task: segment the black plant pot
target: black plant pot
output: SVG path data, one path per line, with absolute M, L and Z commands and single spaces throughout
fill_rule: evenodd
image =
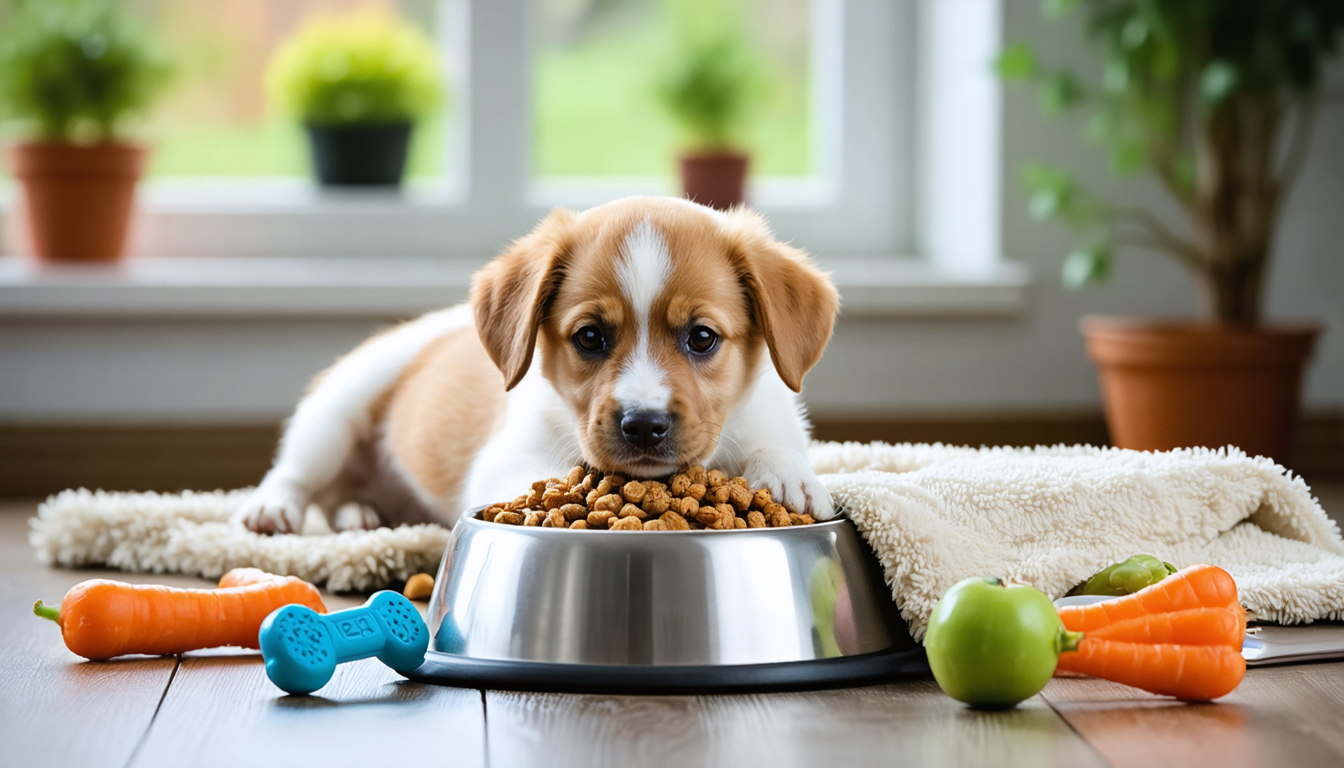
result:
M 319 182 L 324 186 L 398 186 L 404 173 L 412 125 L 408 122 L 376 125 L 306 125 L 313 162 Z

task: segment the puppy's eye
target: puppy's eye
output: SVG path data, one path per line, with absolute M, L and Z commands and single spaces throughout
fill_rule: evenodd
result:
M 578 351 L 587 355 L 597 355 L 603 353 L 606 348 L 606 340 L 601 330 L 597 326 L 587 325 L 580 328 L 572 337 L 572 342 Z
M 720 338 L 718 334 L 706 326 L 695 326 L 690 331 L 687 341 L 687 346 L 690 351 L 697 354 L 707 354 L 715 348 Z

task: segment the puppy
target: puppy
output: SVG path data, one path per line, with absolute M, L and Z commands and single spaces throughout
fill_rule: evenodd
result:
M 657 477 L 695 463 L 741 475 L 790 508 L 825 520 L 835 515 L 829 494 L 810 469 L 806 453 L 810 428 L 796 393 L 829 342 L 838 306 L 837 291 L 804 253 L 774 240 L 760 217 L 742 208 L 725 214 L 679 199 L 642 197 L 619 200 L 578 214 L 559 209 L 474 276 L 469 305 L 434 312 L 374 337 L 319 375 L 289 421 L 272 468 L 234 518 L 258 532 L 297 532 L 309 503 L 321 505 L 337 529 L 430 521 L 452 525 L 464 509 L 512 498 L 528 490 L 532 481 L 558 475 L 580 463 L 637 478 Z

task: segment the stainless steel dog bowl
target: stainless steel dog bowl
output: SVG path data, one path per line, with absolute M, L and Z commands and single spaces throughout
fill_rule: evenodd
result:
M 416 679 L 477 687 L 655 693 L 820 686 L 927 675 L 925 656 L 896 610 L 873 555 L 851 522 L 843 519 L 791 528 L 671 532 L 606 532 L 510 526 L 483 522 L 470 513 L 456 524 L 439 570 L 428 614 L 432 638 L 427 663 L 408 676 Z

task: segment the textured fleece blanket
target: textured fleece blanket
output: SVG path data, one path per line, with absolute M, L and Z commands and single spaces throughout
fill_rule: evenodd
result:
M 967 449 L 936 445 L 816 444 L 809 453 L 814 468 L 877 553 L 897 604 L 916 638 L 921 638 L 938 596 L 962 578 L 988 574 L 1033 585 L 1055 598 L 1108 565 L 1143 551 L 1180 567 L 1210 562 L 1228 570 L 1237 582 L 1242 602 L 1256 619 L 1285 623 L 1344 618 L 1344 540 L 1303 482 L 1266 458 L 1250 458 L 1235 449 L 1190 449 L 1156 453 L 1087 447 Z
M 177 573 L 215 579 L 234 567 L 256 567 L 275 574 L 294 575 L 334 591 L 373 591 L 404 580 L 419 572 L 435 573 L 449 537 L 448 529 L 429 524 L 332 533 L 320 511 L 310 508 L 300 536 L 255 534 L 228 520 L 251 489 L 177 494 L 93 492 L 83 489 L 64 491 L 47 499 L 30 522 L 29 538 L 41 562 L 69 567 L 101 565 L 130 572 Z
M 964 577 L 989 574 L 1035 585 L 1055 598 L 1111 563 L 1143 551 L 1179 566 L 1208 561 L 1228 569 L 1237 581 L 1243 603 L 1258 619 L 1288 623 L 1344 618 L 1344 542 L 1305 484 L 1268 459 L 1251 459 L 1237 451 L 1196 449 L 1154 453 L 1084 447 L 970 449 L 938 445 L 817 443 L 811 448 L 811 463 L 880 558 L 895 602 L 919 639 L 939 594 Z M 104 565 L 129 571 L 181 573 L 215 578 L 232 567 L 251 566 L 300 577 L 335 590 L 374 590 L 436 568 L 449 533 L 433 524 L 332 534 L 319 514 L 310 511 L 302 536 L 260 536 L 226 522 L 245 492 L 130 494 L 77 490 L 50 497 L 31 523 L 30 539 L 41 561 L 67 566 Z

